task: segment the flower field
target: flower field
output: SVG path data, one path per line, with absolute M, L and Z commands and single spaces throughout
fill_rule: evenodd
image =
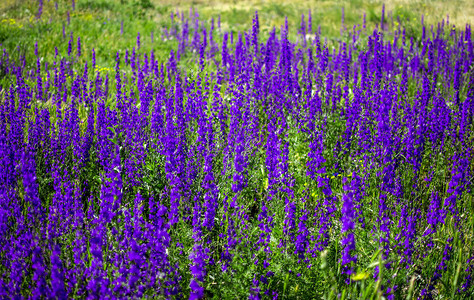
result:
M 155 25 L 146 12 L 158 5 L 142 0 L 128 7 L 143 31 L 127 26 L 134 21 L 102 19 L 97 23 L 91 6 L 107 11 L 108 1 L 38 1 L 26 2 L 32 12 L 27 23 L 14 16 L 0 19 L 0 299 L 97 299 L 122 298 L 143 299 L 472 299 L 474 292 L 474 49 L 471 25 L 450 25 L 448 17 L 430 25 L 421 17 L 415 25 L 382 8 L 377 17 L 364 14 L 354 22 L 346 20 L 343 8 L 335 37 L 314 21 L 312 9 L 272 27 L 259 11 L 250 12 L 249 23 L 235 31 L 222 16 L 202 17 L 197 10 L 170 9 Z M 24 32 L 34 32 L 45 39 L 26 39 Z M 70 28 L 84 24 L 80 35 Z M 60 21 L 52 18 L 62 12 Z

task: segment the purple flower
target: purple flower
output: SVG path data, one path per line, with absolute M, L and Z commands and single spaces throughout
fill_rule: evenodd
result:
M 346 177 L 343 178 L 344 189 L 342 209 L 342 234 L 346 236 L 342 238 L 341 243 L 343 247 L 341 263 L 343 267 L 343 273 L 350 275 L 353 272 L 350 263 L 356 263 L 357 259 L 357 255 L 353 255 L 352 253 L 355 249 L 355 240 L 353 231 L 354 229 L 354 212 L 353 197 L 353 193 Z
M 63 265 L 60 258 L 60 249 L 59 245 L 55 245 L 52 252 L 51 261 L 51 286 L 52 290 L 50 296 L 50 297 L 60 299 L 66 299 L 66 293 L 64 285 Z
M 78 37 L 77 42 L 77 57 L 80 57 L 81 55 L 81 42 L 80 37 Z
M 191 292 L 189 299 L 198 300 L 198 299 L 202 299 L 204 296 L 204 288 L 200 286 L 198 282 L 197 281 L 193 279 L 190 284 Z

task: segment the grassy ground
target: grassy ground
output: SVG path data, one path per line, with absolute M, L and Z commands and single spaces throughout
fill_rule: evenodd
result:
M 83 53 L 90 53 L 95 46 L 98 66 L 112 67 L 116 51 L 131 48 L 135 44 L 137 33 L 141 34 L 143 52 L 153 48 L 158 55 L 168 56 L 170 50 L 176 47 L 175 41 L 158 42 L 165 28 L 170 24 L 170 13 L 180 11 L 189 13 L 193 10 L 198 11 L 201 20 L 222 19 L 222 30 L 237 32 L 248 28 L 255 9 L 259 12 L 262 34 L 269 32 L 274 25 L 278 31 L 287 16 L 294 35 L 303 13 L 307 19 L 308 12 L 311 8 L 314 30 L 320 26 L 322 35 L 330 39 L 339 37 L 342 25 L 342 17 L 344 13 L 344 26 L 349 29 L 356 25 L 362 24 L 365 12 L 368 28 L 380 27 L 383 1 L 309 1 L 305 0 L 285 1 L 217 1 L 123 0 L 119 1 L 103 0 L 79 0 L 72 8 L 71 1 L 59 1 L 56 10 L 54 0 L 44 1 L 41 17 L 38 18 L 39 2 L 30 0 L 2 0 L 0 4 L 0 45 L 9 51 L 19 46 L 20 53 L 32 58 L 34 54 L 34 46 L 37 41 L 40 55 L 45 61 L 52 61 L 55 46 L 60 45 L 59 52 L 65 52 L 71 31 L 75 38 L 81 37 Z M 435 25 L 449 15 L 449 23 L 459 27 L 464 27 L 466 23 L 474 23 L 474 1 L 455 0 L 453 1 L 391 1 L 385 5 L 385 26 L 394 27 L 400 24 L 406 27 L 408 35 L 419 36 L 421 29 L 421 17 L 425 23 Z M 123 21 L 123 34 L 119 31 Z

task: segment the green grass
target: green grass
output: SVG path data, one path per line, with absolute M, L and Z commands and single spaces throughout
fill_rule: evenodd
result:
M 97 0 L 77 1 L 76 9 L 72 10 L 71 1 L 58 1 L 58 10 L 56 11 L 53 0 L 45 1 L 41 18 L 37 20 L 38 2 L 31 0 L 4 0 L 0 5 L 0 45 L 10 53 L 19 46 L 21 55 L 26 55 L 29 63 L 34 64 L 34 44 L 38 42 L 39 53 L 43 61 L 52 62 L 54 57 L 54 47 L 57 46 L 61 55 L 66 55 L 69 36 L 72 31 L 75 39 L 80 36 L 84 55 L 80 60 L 85 61 L 95 47 L 97 58 L 97 65 L 104 67 L 113 67 L 116 52 L 132 48 L 136 43 L 136 36 L 140 31 L 142 42 L 141 51 L 145 53 L 154 49 L 159 60 L 164 61 L 168 58 L 170 50 L 177 47 L 173 41 L 161 42 L 160 38 L 164 28 L 169 26 L 171 12 L 182 11 L 187 15 L 191 8 L 197 10 L 201 20 L 215 19 L 216 23 L 220 14 L 222 22 L 222 31 L 232 31 L 236 33 L 250 28 L 254 11 L 258 9 L 262 33 L 264 37 L 274 26 L 278 33 L 287 16 L 291 33 L 295 35 L 301 21 L 301 14 L 304 13 L 307 21 L 308 9 L 312 11 L 313 31 L 320 26 L 322 35 L 330 39 L 339 39 L 342 25 L 342 7 L 345 13 L 344 24 L 349 30 L 355 25 L 362 24 L 363 14 L 366 13 L 367 28 L 374 28 L 380 24 L 382 7 L 382 1 L 309 1 L 303 0 L 285 1 L 191 1 L 123 0 L 119 1 L 105 0 Z M 421 32 L 421 16 L 424 15 L 425 23 L 435 25 L 450 13 L 450 24 L 464 27 L 465 23 L 473 21 L 474 4 L 468 1 L 392 1 L 386 5 L 386 14 L 385 19 L 389 26 L 398 26 L 398 18 L 402 26 L 406 27 L 408 36 L 419 37 Z M 124 34 L 119 34 L 122 20 L 124 25 Z M 71 22 L 67 25 L 67 15 L 69 11 Z M 152 31 L 154 35 L 154 42 L 150 41 Z M 66 37 L 62 37 L 64 25 Z

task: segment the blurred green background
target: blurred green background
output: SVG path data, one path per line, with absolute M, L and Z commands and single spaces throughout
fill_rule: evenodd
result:
M 135 46 L 137 33 L 141 34 L 142 52 L 149 52 L 152 48 L 160 61 L 167 59 L 170 49 L 176 49 L 178 42 L 171 40 L 161 41 L 163 30 L 171 24 L 170 13 L 179 11 L 188 16 L 192 12 L 198 11 L 201 20 L 210 24 L 210 19 L 214 17 L 217 27 L 217 18 L 221 17 L 222 31 L 242 31 L 250 28 L 255 10 L 259 12 L 260 26 L 263 36 L 275 26 L 278 32 L 286 17 L 288 17 L 291 34 L 296 35 L 303 12 L 307 21 L 308 10 L 312 9 L 313 31 L 320 26 L 322 35 L 330 39 L 337 39 L 341 33 L 343 13 L 345 28 L 352 29 L 354 25 L 361 24 L 365 12 L 368 28 L 372 29 L 381 23 L 382 7 L 385 3 L 385 23 L 388 28 L 396 28 L 400 25 L 405 27 L 409 36 L 420 37 L 422 16 L 426 25 L 434 25 L 449 17 L 449 24 L 464 28 L 466 23 L 472 24 L 474 20 L 474 1 L 457 0 L 445 1 L 405 1 L 399 0 L 387 2 L 379 1 L 310 1 L 306 0 L 278 1 L 234 1 L 222 0 L 216 1 L 182 0 L 87 0 L 65 1 L 43 0 L 43 10 L 39 16 L 39 0 L 0 0 L 0 47 L 18 55 L 26 55 L 27 59 L 34 57 L 34 45 L 38 41 L 39 55 L 45 61 L 52 61 L 54 57 L 54 46 L 58 47 L 60 55 L 65 55 L 71 31 L 75 40 L 80 36 L 82 45 L 82 60 L 90 60 L 92 47 L 97 52 L 97 64 L 102 67 L 113 67 L 115 55 L 118 50 L 130 49 Z M 122 21 L 124 29 L 123 36 L 120 31 Z M 36 59 L 29 59 L 33 66 Z M 71 19 L 68 23 L 68 13 Z

